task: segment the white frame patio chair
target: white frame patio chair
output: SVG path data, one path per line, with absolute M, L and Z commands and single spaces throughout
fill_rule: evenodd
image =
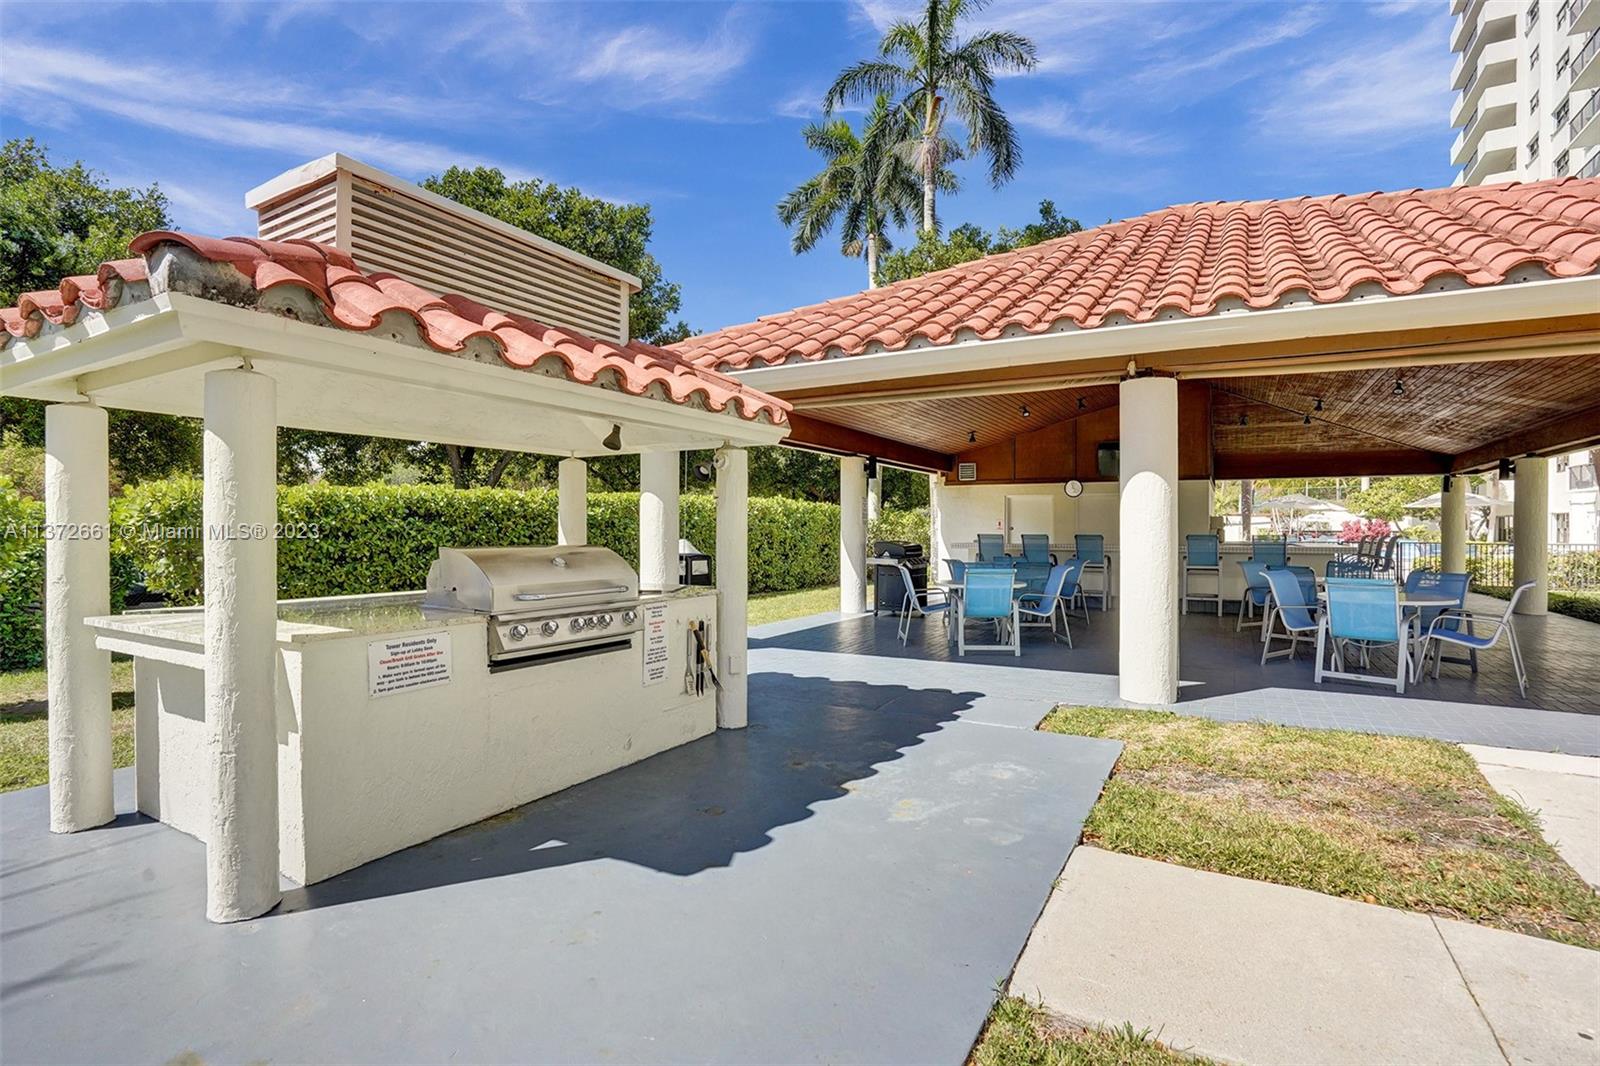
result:
M 897 629 L 897 634 L 903 647 L 907 645 L 912 617 L 920 615 L 925 618 L 941 615 L 948 630 L 949 620 L 950 600 L 943 589 L 931 588 L 919 592 L 915 589 L 913 577 L 908 567 L 902 562 L 895 567 L 900 573 L 905 593 Z M 944 598 L 937 603 L 931 598 L 936 595 Z
M 961 594 L 956 600 L 958 656 L 964 656 L 967 651 L 1010 651 L 1016 656 L 1021 656 L 1019 604 L 1013 595 L 1014 573 L 1009 567 L 969 567 L 966 571 Z M 965 633 L 967 621 L 990 621 L 996 626 L 998 639 L 1009 637 L 1009 642 L 979 645 L 967 643 Z
M 1029 627 L 1049 627 L 1054 640 L 1062 639 L 1063 634 L 1069 648 L 1073 647 L 1067 613 L 1068 603 L 1076 595 L 1083 564 L 1080 559 L 1070 559 L 1053 566 L 1042 593 L 1023 593 L 1018 599 L 1019 624 Z M 1069 583 L 1074 587 L 1074 593 L 1063 594 Z M 1032 618 L 1040 621 L 1019 621 L 1023 618 Z
M 1411 623 L 1403 614 L 1399 585 L 1386 580 L 1355 578 L 1327 578 L 1326 584 L 1327 601 L 1322 612 L 1317 634 L 1314 681 L 1319 684 L 1326 678 L 1391 685 L 1403 696 L 1407 677 L 1415 676 L 1416 664 L 1412 656 Z M 1369 661 L 1368 654 L 1373 646 L 1395 644 L 1396 673 L 1393 679 L 1370 674 L 1349 672 L 1343 669 L 1345 651 L 1350 644 L 1359 645 L 1363 666 Z M 1331 652 L 1332 666 L 1324 668 Z
M 1309 641 L 1320 626 L 1317 604 L 1314 596 L 1308 597 L 1298 575 L 1286 567 L 1269 567 L 1264 571 L 1271 593 L 1266 608 L 1263 629 L 1261 665 L 1265 665 L 1270 659 L 1282 657 L 1293 658 L 1301 639 Z M 1287 639 L 1290 647 L 1275 652 L 1270 650 L 1274 639 Z M 1274 622 L 1282 624 L 1284 632 L 1280 634 L 1273 632 Z
M 1512 619 L 1515 608 L 1522 595 L 1536 584 L 1530 581 L 1518 585 L 1513 591 L 1503 614 L 1499 619 L 1483 618 L 1468 610 L 1450 610 L 1435 617 L 1420 640 L 1421 646 L 1418 668 L 1418 675 L 1425 668 L 1430 646 L 1435 656 L 1432 678 L 1438 679 L 1443 660 L 1443 643 L 1451 643 L 1475 652 L 1485 651 L 1495 646 L 1502 635 L 1506 636 L 1521 696 L 1526 698 L 1527 674 Z M 1494 627 L 1491 633 L 1476 633 L 1478 624 Z M 1465 632 L 1459 626 L 1463 621 L 1470 627 Z

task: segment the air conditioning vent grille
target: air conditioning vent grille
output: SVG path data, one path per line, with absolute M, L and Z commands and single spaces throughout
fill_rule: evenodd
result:
M 977 464 L 974 462 L 962 462 L 957 465 L 957 480 L 963 482 L 977 481 Z

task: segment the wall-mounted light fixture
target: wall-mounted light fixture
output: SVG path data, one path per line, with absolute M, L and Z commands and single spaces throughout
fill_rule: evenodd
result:
M 620 424 L 613 424 L 610 431 L 602 441 L 603 446 L 610 451 L 620 451 L 622 446 L 621 437 L 621 429 Z

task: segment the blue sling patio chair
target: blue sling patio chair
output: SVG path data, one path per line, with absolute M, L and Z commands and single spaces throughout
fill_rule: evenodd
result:
M 1268 567 L 1264 572 L 1271 591 L 1264 622 L 1261 664 L 1265 665 L 1269 659 L 1280 657 L 1293 658 L 1301 638 L 1311 642 L 1320 625 L 1317 614 L 1314 584 L 1309 595 L 1297 576 L 1287 568 Z M 1288 639 L 1289 648 L 1274 652 L 1270 648 L 1276 639 Z M 1282 634 L 1275 632 L 1275 624 L 1282 626 Z
M 1056 557 L 1049 550 L 1049 536 L 1045 534 L 1030 534 L 1026 533 L 1021 535 L 1021 541 L 1024 560 L 1031 563 L 1040 564 L 1056 565 Z
M 1280 540 L 1254 539 L 1252 543 L 1252 558 L 1270 566 L 1287 566 L 1287 541 Z
M 949 573 L 951 582 L 959 585 L 964 579 L 965 571 L 968 565 L 965 561 L 948 557 L 944 561 Z
M 1443 657 L 1443 644 L 1448 643 L 1467 648 L 1473 653 L 1494 647 L 1502 636 L 1506 637 L 1515 674 L 1518 681 L 1520 694 L 1526 698 L 1527 672 L 1513 624 L 1513 614 L 1520 598 L 1536 582 L 1524 582 L 1515 588 L 1502 616 L 1498 619 L 1484 619 L 1476 617 L 1472 612 L 1445 613 L 1435 618 L 1423 636 L 1422 653 L 1418 663 L 1424 665 L 1431 644 L 1436 654 L 1433 677 L 1438 679 Z M 1491 632 L 1480 634 L 1475 632 L 1475 625 L 1464 631 L 1458 625 L 1464 621 L 1472 623 L 1481 621 L 1494 628 Z
M 1416 628 L 1419 635 L 1427 632 L 1440 617 L 1447 616 L 1440 626 L 1443 630 L 1473 632 L 1471 618 L 1465 607 L 1465 599 L 1470 587 L 1470 575 L 1466 573 L 1414 570 L 1407 577 L 1403 587 L 1407 595 L 1422 594 L 1452 599 L 1453 603 L 1448 607 L 1431 606 L 1416 608 Z M 1477 649 L 1467 645 L 1468 653 L 1467 658 L 1454 658 L 1447 661 L 1470 665 L 1473 674 L 1478 670 Z
M 1186 539 L 1186 556 L 1182 572 L 1181 613 L 1187 614 L 1189 600 L 1215 601 L 1218 618 L 1223 614 L 1223 599 L 1220 572 L 1220 540 L 1215 534 L 1187 534 Z M 1215 586 L 1215 593 L 1193 593 L 1190 589 L 1190 576 L 1196 574 L 1211 579 Z
M 1267 564 L 1253 559 L 1239 561 L 1245 584 L 1245 589 L 1241 597 L 1236 627 L 1236 633 L 1246 626 L 1264 626 L 1264 617 L 1266 606 L 1270 598 L 1270 588 L 1265 575 Z M 1263 610 L 1263 621 L 1254 620 L 1257 607 Z M 1251 620 L 1246 622 L 1247 612 Z
M 943 590 L 935 588 L 920 591 L 915 588 L 913 577 L 908 567 L 903 563 L 897 566 L 904 590 L 904 596 L 898 630 L 899 639 L 903 647 L 907 643 L 913 614 L 924 617 L 942 616 L 948 629 L 950 603 Z
M 1024 592 L 1018 599 L 1019 619 L 1035 619 L 1020 623 L 1027 626 L 1049 626 L 1053 639 L 1064 639 L 1070 649 L 1072 644 L 1067 611 L 1074 595 L 1080 592 L 1079 581 L 1083 564 L 1083 560 L 1071 559 L 1052 568 L 1042 593 Z
M 1409 625 L 1402 615 L 1398 586 L 1389 580 L 1330 578 L 1327 582 L 1327 602 L 1317 634 L 1317 660 L 1314 677 L 1317 683 L 1329 678 L 1393 685 L 1397 693 L 1403 694 L 1408 674 L 1413 670 Z M 1350 644 L 1359 645 L 1363 665 L 1368 662 L 1368 651 L 1374 646 L 1391 645 L 1395 647 L 1396 668 L 1393 678 L 1345 671 L 1345 660 Z M 1331 657 L 1332 666 L 1324 668 Z
M 983 563 L 1008 563 L 1013 559 L 1004 551 L 1004 537 L 1000 534 L 977 534 L 977 561 Z
M 1007 567 L 968 567 L 959 601 L 957 630 L 958 654 L 964 656 L 968 650 L 987 651 L 1011 651 L 1016 657 L 1021 655 L 1019 606 L 1013 595 L 1014 573 Z M 973 621 L 986 621 L 995 625 L 1000 642 L 989 644 L 968 644 L 966 640 L 966 624 Z
M 1084 562 L 1083 574 L 1096 573 L 1100 578 L 1100 588 L 1096 591 L 1085 591 L 1085 596 L 1096 595 L 1100 597 L 1103 612 L 1109 610 L 1110 589 L 1111 585 L 1110 562 L 1105 553 L 1104 536 L 1099 534 L 1076 534 L 1074 539 L 1075 545 L 1075 557 Z

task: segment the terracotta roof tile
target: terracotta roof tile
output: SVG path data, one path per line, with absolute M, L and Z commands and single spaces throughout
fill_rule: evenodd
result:
M 397 312 L 411 317 L 423 342 L 442 353 L 459 353 L 476 338 L 493 345 L 506 365 L 525 370 L 547 356 L 559 360 L 569 378 L 588 385 L 612 377 L 624 391 L 638 396 L 659 388 L 674 404 L 700 403 L 712 411 L 730 410 L 743 418 L 786 422 L 789 405 L 715 370 L 694 364 L 678 352 L 636 341 L 621 345 L 486 307 L 462 296 L 434 294 L 392 273 L 362 271 L 348 255 L 332 247 L 304 240 L 268 241 L 251 238 L 219 238 L 157 230 L 135 238 L 129 248 L 140 257 L 104 263 L 95 275 L 64 278 L 57 289 L 25 294 L 14 308 L 0 309 L 0 345 L 14 338 L 36 336 L 45 323 L 70 326 L 84 309 L 104 310 L 118 301 L 113 286 L 148 280 L 148 258 L 164 245 L 178 245 L 210 262 L 231 264 L 260 295 L 285 285 L 300 289 L 316 300 L 329 325 L 358 332 L 376 329 L 385 315 Z
M 1168 312 L 1206 316 L 1231 297 L 1251 309 L 1270 308 L 1298 292 L 1321 304 L 1346 300 L 1357 286 L 1376 283 L 1395 296 L 1416 293 L 1439 276 L 1454 276 L 1473 286 L 1495 285 L 1530 263 L 1561 279 L 1593 273 L 1600 264 L 1600 181 L 1567 178 L 1533 183 L 1177 206 L 909 280 L 689 339 L 672 347 L 701 365 L 730 369 L 859 354 L 869 348 L 900 351 L 917 343 L 949 344 L 964 332 L 989 340 L 1010 332 L 1040 333 L 1068 325 L 1090 330 L 1111 320 L 1148 321 Z

